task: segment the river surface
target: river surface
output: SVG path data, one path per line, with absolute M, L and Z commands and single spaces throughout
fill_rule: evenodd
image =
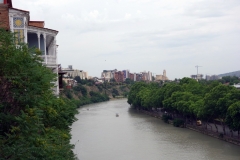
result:
M 80 160 L 240 160 L 240 147 L 202 134 L 188 129 L 177 128 L 163 122 L 162 120 L 148 116 L 135 110 L 131 109 L 125 98 L 120 100 L 116 100 L 95 104 L 85 106 L 78 110 L 81 112 L 76 116 L 78 120 L 72 125 L 72 136 L 71 143 L 76 145 L 74 151 L 74 152 Z M 120 117 L 115 117 L 117 112 Z

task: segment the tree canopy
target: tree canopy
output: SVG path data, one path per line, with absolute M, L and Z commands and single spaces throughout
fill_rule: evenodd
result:
M 51 70 L 42 64 L 42 60 L 39 55 L 41 54 L 36 48 L 30 48 L 25 44 L 21 44 L 15 45 L 15 35 L 0 28 L 0 30 L 0 94 L 0 159 L 74 159 L 74 155 L 72 151 L 73 145 L 70 145 L 70 140 L 71 136 L 69 127 L 75 120 L 74 115 L 77 113 L 76 106 L 68 100 L 63 98 L 57 98 L 53 93 L 52 88 L 53 86 L 51 82 L 55 81 L 57 77 Z

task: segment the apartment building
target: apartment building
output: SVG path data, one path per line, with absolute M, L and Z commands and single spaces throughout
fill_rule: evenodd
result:
M 109 79 L 114 79 L 115 77 L 115 72 L 117 72 L 117 69 L 113 69 L 115 70 L 103 70 L 103 72 L 101 74 L 101 78 L 104 79 L 104 80 L 109 82 L 111 80 Z
M 130 78 L 130 74 L 129 70 L 123 70 L 124 80 L 124 82 L 126 78 Z
M 124 73 L 122 71 L 118 71 L 114 73 L 114 78 L 116 82 L 123 82 L 124 80 Z

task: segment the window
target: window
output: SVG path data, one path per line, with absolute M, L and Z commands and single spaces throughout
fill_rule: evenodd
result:
M 14 29 L 15 39 L 16 37 L 15 42 L 17 44 L 25 42 L 24 41 L 24 30 L 22 29 Z
M 4 0 L 0 0 L 0 3 L 4 3 Z

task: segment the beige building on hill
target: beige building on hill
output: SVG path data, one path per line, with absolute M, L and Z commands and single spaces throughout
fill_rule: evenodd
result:
M 163 75 L 156 75 L 156 79 L 154 80 L 159 81 L 164 81 L 169 80 L 167 76 L 166 75 L 166 70 L 163 70 Z

